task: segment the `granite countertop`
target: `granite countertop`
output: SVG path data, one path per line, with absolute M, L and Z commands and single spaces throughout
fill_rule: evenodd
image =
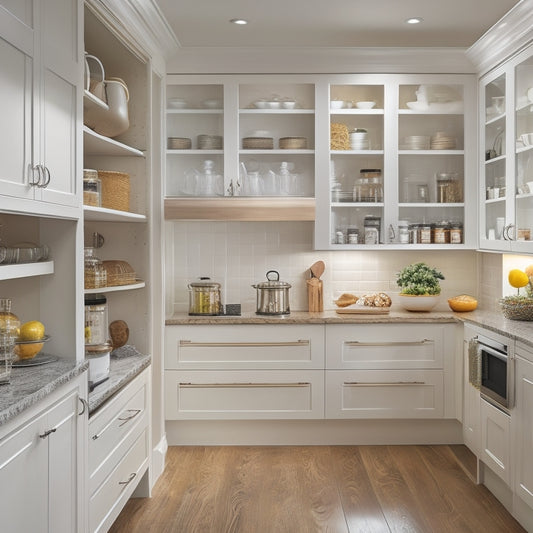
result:
M 9 384 L 0 385 L 0 425 L 4 424 L 44 398 L 62 385 L 77 377 L 88 369 L 88 362 L 78 363 L 72 359 L 59 358 L 57 361 L 37 366 L 12 368 L 10 382 Z
M 258 315 L 254 313 L 244 313 L 240 316 L 190 316 L 186 313 L 177 313 L 168 317 L 165 322 L 166 325 L 220 325 L 243 324 L 343 324 L 376 323 L 442 323 L 465 322 L 480 326 L 522 342 L 533 347 L 533 322 L 519 321 L 506 319 L 501 313 L 495 311 L 477 310 L 473 312 L 459 313 L 448 311 L 412 312 L 392 308 L 389 314 L 363 315 L 338 314 L 333 310 L 328 310 L 321 313 L 295 312 L 283 317 Z
M 139 354 L 121 358 L 110 357 L 110 372 L 109 379 L 96 386 L 93 391 L 89 393 L 89 414 L 91 414 L 107 400 L 142 371 L 151 364 L 151 356 Z

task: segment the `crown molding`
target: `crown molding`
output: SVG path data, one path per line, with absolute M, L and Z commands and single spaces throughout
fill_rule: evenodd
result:
M 475 69 L 466 56 L 464 48 L 397 48 L 379 47 L 373 48 L 327 47 L 286 47 L 258 48 L 222 47 L 182 47 L 167 61 L 167 73 L 176 74 L 196 74 L 215 73 L 219 74 L 250 73 L 262 74 L 267 73 L 285 74 L 358 73 L 475 73 Z
M 154 0 L 85 0 L 85 4 L 96 14 L 98 18 L 122 38 L 134 52 L 141 56 L 147 56 L 163 67 L 163 74 L 165 70 L 164 65 L 168 58 L 174 56 L 179 48 L 179 43 L 174 33 L 163 15 Z
M 467 50 L 466 54 L 480 76 L 485 74 L 526 47 L 533 42 L 533 0 L 522 0 L 505 15 Z

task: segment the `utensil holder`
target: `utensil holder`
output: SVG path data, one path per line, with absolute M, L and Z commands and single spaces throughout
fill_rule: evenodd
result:
M 308 303 L 308 308 L 309 312 L 323 312 L 323 281 L 317 278 L 312 278 L 306 281 L 307 285 Z

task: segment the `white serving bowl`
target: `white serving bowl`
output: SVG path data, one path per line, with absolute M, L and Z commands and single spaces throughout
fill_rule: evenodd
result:
M 188 105 L 187 101 L 182 98 L 169 98 L 168 102 L 168 106 L 169 108 L 180 109 L 186 108 Z
M 254 106 L 259 109 L 265 109 L 269 106 L 267 106 L 267 102 L 263 100 L 261 100 L 254 102 Z
M 360 109 L 372 109 L 376 104 L 376 102 L 372 101 L 360 101 L 355 103 L 356 107 Z
M 207 99 L 202 102 L 202 106 L 205 108 L 210 109 L 218 109 L 222 108 L 222 101 L 218 99 Z
M 417 102 L 407 102 L 406 105 L 409 109 L 416 110 L 427 110 L 429 107 L 427 103 L 423 102 L 415 101 Z
M 342 100 L 332 100 L 331 99 L 330 104 L 331 109 L 340 109 L 344 107 L 344 101 Z
M 296 102 L 294 101 L 283 101 L 282 103 L 282 107 L 285 109 L 294 109 L 296 106 Z
M 280 109 L 281 107 L 281 102 L 279 101 L 270 101 L 265 103 L 267 103 L 267 108 L 274 109 Z

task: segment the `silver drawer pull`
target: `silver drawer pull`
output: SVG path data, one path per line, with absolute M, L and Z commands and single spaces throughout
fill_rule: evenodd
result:
M 402 341 L 394 342 L 372 342 L 350 341 L 346 341 L 343 343 L 347 346 L 370 346 L 374 347 L 379 346 L 387 347 L 394 346 L 416 346 L 434 343 L 434 341 L 429 339 L 424 339 L 420 341 Z
M 119 481 L 118 484 L 121 485 L 127 485 L 136 477 L 136 473 L 131 473 L 126 481 Z
M 239 347 L 284 347 L 305 346 L 309 346 L 310 342 L 309 340 L 288 341 L 278 342 L 193 342 L 189 340 L 179 340 L 179 347 L 201 347 L 210 348 L 214 347 L 216 348 Z
M 47 430 L 42 434 L 39 435 L 40 438 L 43 439 L 47 438 L 49 435 L 57 431 L 57 428 L 54 428 Z
M 136 417 L 140 412 L 141 414 L 141 409 L 130 409 L 126 411 L 133 414 L 123 418 L 118 418 L 118 420 L 123 422 L 117 427 L 121 427 L 129 421 Z
M 405 386 L 418 385 L 416 386 L 426 385 L 426 382 L 413 381 L 411 382 L 344 382 L 344 386 L 349 386 L 372 387 L 395 386 Z
M 308 382 L 296 382 L 294 383 L 202 383 L 179 383 L 179 386 L 183 388 L 250 388 L 261 387 L 268 388 L 291 387 L 307 387 L 312 384 Z

